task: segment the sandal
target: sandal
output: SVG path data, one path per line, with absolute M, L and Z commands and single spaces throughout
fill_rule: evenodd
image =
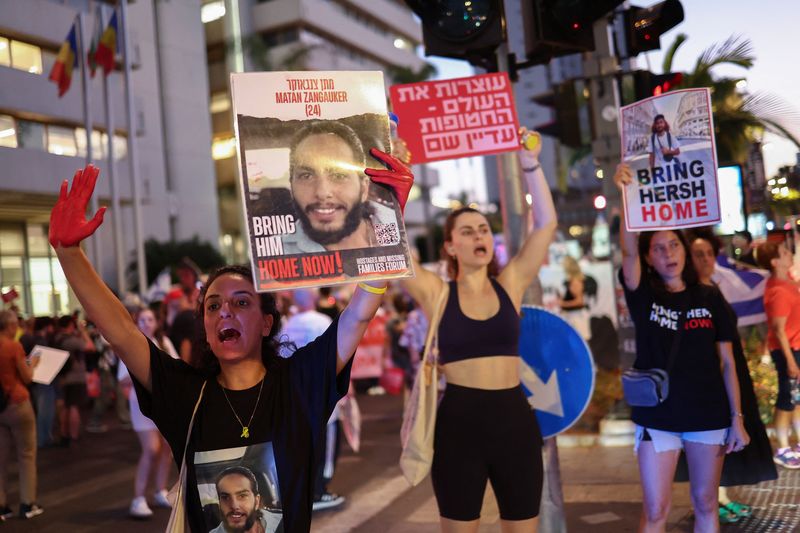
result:
M 740 503 L 732 501 L 725 505 L 723 507 L 740 518 L 748 517 L 752 514 L 752 510 L 750 506 Z
M 719 520 L 720 524 L 732 524 L 737 522 L 740 518 L 735 513 L 731 511 L 724 505 L 720 504 L 718 509 L 719 515 Z

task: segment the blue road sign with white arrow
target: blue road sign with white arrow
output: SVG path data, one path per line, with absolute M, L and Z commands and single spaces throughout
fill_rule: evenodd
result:
M 578 420 L 588 405 L 593 392 L 595 381 L 595 370 L 592 355 L 586 343 L 570 324 L 560 317 L 540 307 L 523 305 L 521 312 L 521 332 L 519 343 L 521 362 L 520 376 L 530 404 L 535 409 L 543 437 L 548 438 L 566 430 Z

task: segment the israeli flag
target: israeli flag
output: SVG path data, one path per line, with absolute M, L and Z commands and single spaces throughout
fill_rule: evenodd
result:
M 736 269 L 728 257 L 722 254 L 717 257 L 717 263 L 712 278 L 719 288 L 723 295 L 733 308 L 738 318 L 738 326 L 747 326 L 766 322 L 766 316 L 763 301 L 766 283 L 770 275 L 768 271 L 757 269 L 746 270 L 742 269 Z

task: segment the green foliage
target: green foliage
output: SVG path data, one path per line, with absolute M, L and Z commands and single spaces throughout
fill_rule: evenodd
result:
M 161 271 L 178 263 L 182 258 L 187 257 L 193 260 L 204 273 L 226 264 L 225 260 L 215 247 L 206 241 L 202 241 L 196 236 L 189 240 L 179 241 L 167 241 L 161 242 L 154 239 L 148 239 L 144 244 L 147 269 L 147 281 L 150 285 Z M 132 261 L 129 265 L 128 270 L 129 274 L 135 276 L 136 270 L 136 262 Z M 177 280 L 173 271 L 173 281 Z M 138 290 L 138 286 L 134 286 L 132 290 Z
M 396 66 L 391 66 L 386 69 L 386 73 L 393 84 L 400 84 L 415 83 L 428 80 L 437 74 L 436 68 L 431 63 L 425 63 L 421 68 L 416 71 L 408 67 Z
M 241 42 L 243 54 L 247 57 L 255 71 L 294 71 L 307 69 L 306 62 L 309 55 L 317 46 L 300 44 L 296 45 L 280 57 L 275 54 L 274 47 L 266 42 L 263 35 L 255 33 L 242 37 Z M 233 54 L 236 48 L 233 38 L 224 43 L 228 54 Z
M 750 144 L 761 137 L 763 131 L 768 131 L 791 141 L 800 148 L 800 141 L 794 133 L 800 124 L 800 114 L 783 100 L 773 95 L 759 93 L 749 94 L 738 88 L 736 84 L 746 78 L 719 77 L 714 75 L 713 69 L 720 65 L 735 65 L 747 70 L 753 67 L 756 58 L 750 40 L 737 36 L 732 36 L 720 44 L 715 44 L 705 49 L 697 59 L 693 71 L 684 73 L 682 82 L 677 88 L 710 87 L 714 119 L 717 153 L 720 164 L 743 164 L 746 160 Z M 687 39 L 686 35 L 680 33 L 665 54 L 663 66 L 665 73 L 670 72 L 676 52 Z

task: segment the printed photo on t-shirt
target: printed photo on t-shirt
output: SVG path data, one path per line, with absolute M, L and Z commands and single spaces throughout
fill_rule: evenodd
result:
M 199 452 L 194 453 L 194 463 L 200 501 L 207 531 L 211 533 L 283 533 L 282 510 L 272 441 L 249 446 Z

